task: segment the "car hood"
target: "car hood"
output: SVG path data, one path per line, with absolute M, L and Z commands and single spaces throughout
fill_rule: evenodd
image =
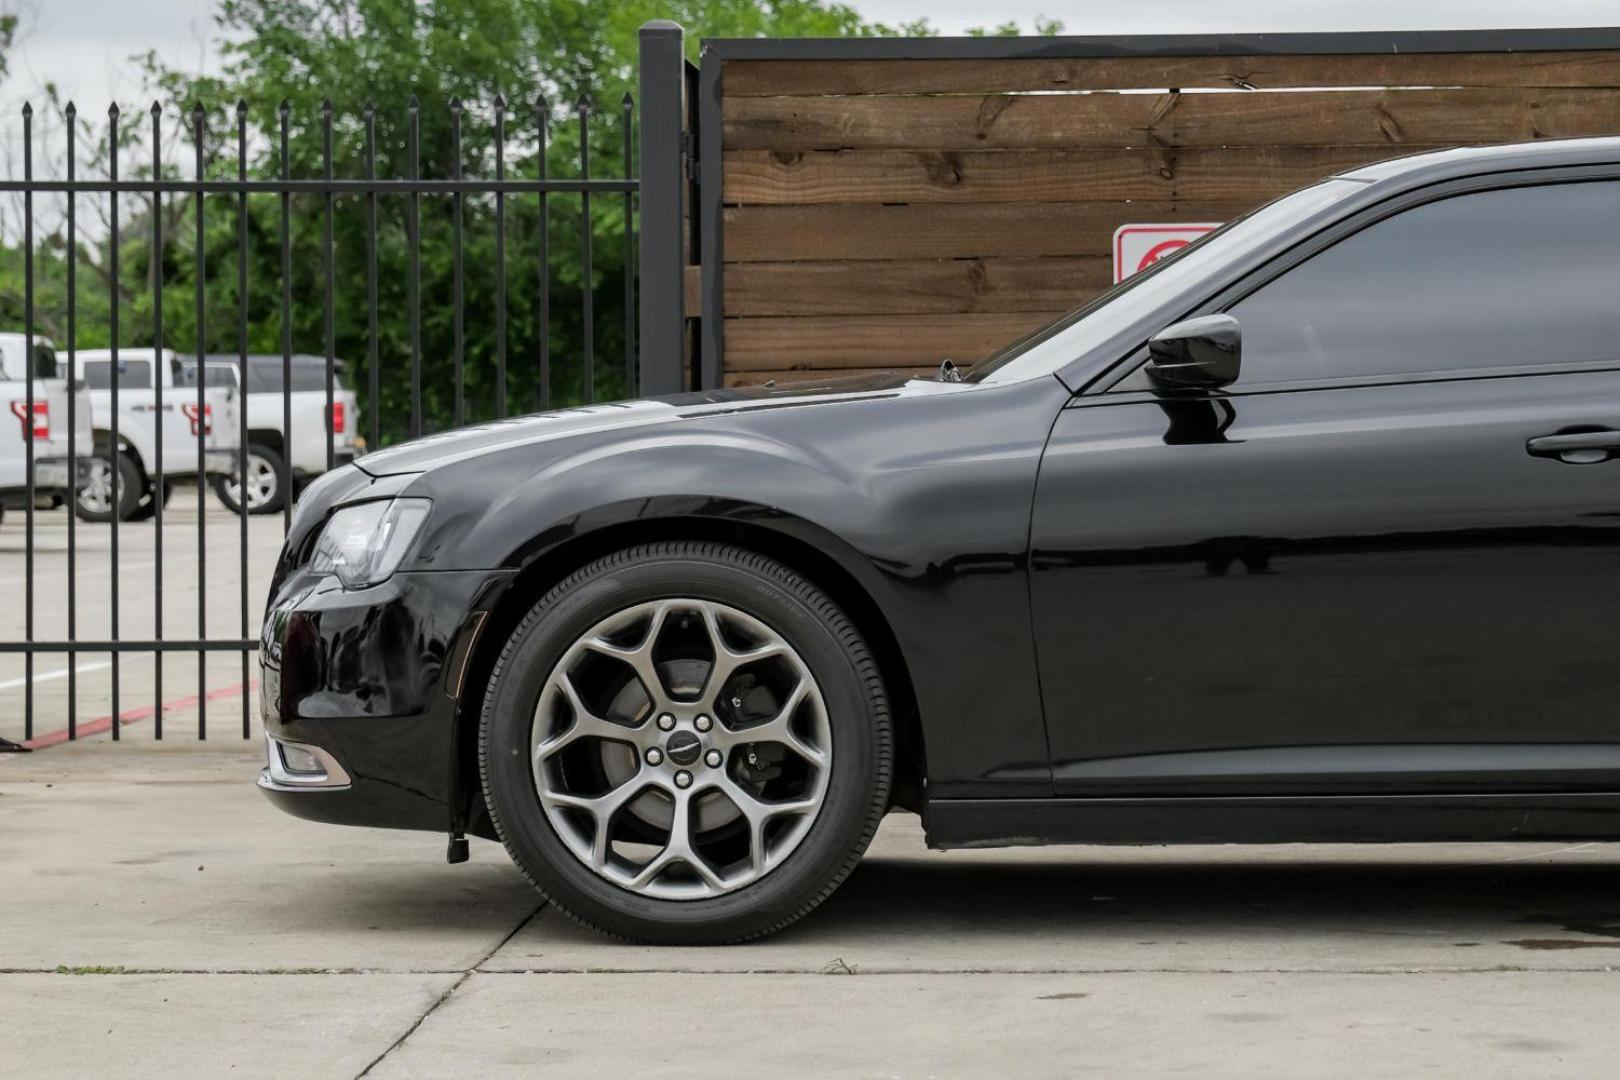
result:
M 363 456 L 354 464 L 372 477 L 418 473 L 495 451 L 526 444 L 550 442 L 570 436 L 666 423 L 688 417 L 826 404 L 832 401 L 919 392 L 950 385 L 918 380 L 904 374 L 887 372 L 863 376 L 810 380 L 782 387 L 772 385 L 687 393 L 647 399 L 592 405 L 509 418 L 433 435 Z

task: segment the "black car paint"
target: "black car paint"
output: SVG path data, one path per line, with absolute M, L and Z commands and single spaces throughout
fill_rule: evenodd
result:
M 292 812 L 327 820 L 441 829 L 477 822 L 459 680 L 501 643 L 478 633 L 492 613 L 532 603 L 552 568 L 602 536 L 655 536 L 726 526 L 817 554 L 871 601 L 915 695 L 927 776 L 925 818 L 931 842 L 1386 839 L 1612 835 L 1620 798 L 1620 742 L 1609 719 L 1616 528 L 1620 473 L 1526 455 L 1525 439 L 1595 420 L 1620 426 L 1620 374 L 1606 370 L 1274 388 L 1250 394 L 1101 393 L 1139 363 L 1141 342 L 1178 318 L 1213 311 L 1257 278 L 1405 200 L 1514 175 L 1614 175 L 1615 141 L 1432 157 L 1423 165 L 1362 170 L 1363 190 L 1120 331 L 1116 341 L 1050 375 L 1019 382 L 902 383 L 699 394 L 520 418 L 410 443 L 323 478 L 306 493 L 277 571 L 263 639 L 268 730 L 331 748 L 356 778 L 351 790 L 271 794 Z M 435 510 L 402 569 L 384 585 L 348 593 L 302 569 L 312 538 L 333 506 L 397 493 L 432 498 Z M 1491 418 L 1478 424 L 1431 425 L 1434 415 L 1468 407 Z M 1444 491 L 1447 513 L 1407 497 Z

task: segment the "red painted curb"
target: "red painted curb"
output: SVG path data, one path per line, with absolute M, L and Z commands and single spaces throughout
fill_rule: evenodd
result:
M 209 691 L 201 697 L 193 695 L 171 699 L 162 703 L 161 708 L 164 713 L 180 711 L 196 707 L 202 700 L 210 701 L 240 695 L 257 687 L 256 680 Z M 69 741 L 68 729 L 62 728 L 25 741 L 20 745 L 33 750 L 42 749 Z M 112 729 L 114 713 L 77 725 L 75 734 L 77 738 L 104 733 Z M 159 709 L 155 705 L 122 711 L 116 715 L 121 727 L 156 715 Z M 1 761 L 9 755 L 0 755 Z

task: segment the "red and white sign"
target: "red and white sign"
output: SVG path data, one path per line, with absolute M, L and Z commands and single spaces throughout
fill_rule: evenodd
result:
M 1219 227 L 1219 223 L 1171 223 L 1167 224 L 1128 224 L 1117 229 L 1113 238 L 1114 266 L 1114 283 L 1118 282 L 1187 246 L 1197 239 Z

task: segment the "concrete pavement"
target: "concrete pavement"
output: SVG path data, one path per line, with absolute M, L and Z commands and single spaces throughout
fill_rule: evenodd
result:
M 540 907 L 497 845 L 475 842 L 470 865 L 444 866 L 439 836 L 326 827 L 281 816 L 251 789 L 259 746 L 219 738 L 206 744 L 93 741 L 0 760 L 0 1077 L 173 1076 L 742 1076 L 950 1077 L 1198 1074 L 1289 1077 L 1393 1075 L 1580 1077 L 1612 1074 L 1620 1043 L 1611 1018 L 1620 1004 L 1620 845 L 1540 845 L 1103 849 L 925 852 L 914 818 L 892 817 L 862 867 L 827 905 L 791 931 L 744 948 L 672 950 L 616 945 Z

